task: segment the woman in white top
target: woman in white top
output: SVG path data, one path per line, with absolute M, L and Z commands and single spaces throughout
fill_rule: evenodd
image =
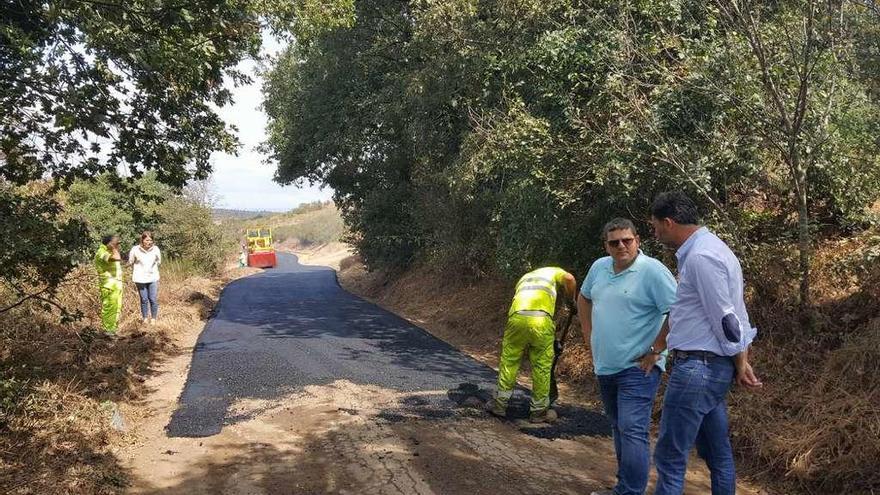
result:
M 152 232 L 144 231 L 140 237 L 140 243 L 131 249 L 128 259 L 129 265 L 133 266 L 132 280 L 136 284 L 140 300 L 141 312 L 144 323 L 153 323 L 158 317 L 158 303 L 157 299 L 159 275 L 159 266 L 161 262 L 161 254 L 159 248 L 153 244 Z

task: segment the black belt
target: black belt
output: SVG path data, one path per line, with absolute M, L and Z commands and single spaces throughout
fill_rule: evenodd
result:
M 675 349 L 670 352 L 670 356 L 673 361 L 683 360 L 689 357 L 702 359 L 704 360 L 712 358 L 730 358 L 730 356 L 724 356 L 708 351 L 699 350 L 689 351 Z

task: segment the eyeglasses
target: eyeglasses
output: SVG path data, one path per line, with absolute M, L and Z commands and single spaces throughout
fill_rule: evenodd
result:
M 635 240 L 635 238 L 626 238 L 622 239 L 609 240 L 605 242 L 611 247 L 617 247 L 622 244 L 627 247 L 631 246 Z

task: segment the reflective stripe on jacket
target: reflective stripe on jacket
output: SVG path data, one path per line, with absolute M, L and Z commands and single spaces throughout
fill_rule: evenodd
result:
M 557 293 L 557 286 L 562 283 L 563 278 L 567 272 L 557 267 L 543 267 L 526 274 L 518 281 L 513 301 L 508 312 L 508 316 L 518 311 L 543 311 L 552 317 L 555 312 Z

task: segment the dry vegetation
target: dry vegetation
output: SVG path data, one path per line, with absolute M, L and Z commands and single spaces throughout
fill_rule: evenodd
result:
M 168 268 L 164 271 L 159 293 L 161 311 L 159 324 L 147 326 L 140 323 L 137 295 L 130 284 L 126 288 L 119 339 L 105 338 L 99 330 L 99 305 L 94 273 L 89 267 L 76 271 L 62 289 L 61 301 L 69 307 L 81 309 L 87 317 L 76 323 L 60 323 L 57 315 L 34 307 L 21 307 L 0 316 L 0 367 L 3 371 L 0 390 L 0 492 L 14 494 L 120 493 L 127 484 L 127 475 L 115 453 L 130 439 L 129 428 L 140 420 L 138 403 L 148 392 L 143 384 L 160 358 L 170 353 L 189 351 L 177 349 L 173 343 L 175 334 L 194 325 L 201 326 L 211 311 L 225 279 L 238 274 L 229 270 L 223 277 L 207 278 Z M 124 423 L 110 424 L 115 411 L 119 411 Z
M 815 285 L 818 323 L 811 329 L 802 328 L 797 322 L 797 312 L 791 296 L 795 289 L 783 276 L 768 269 L 763 271 L 764 277 L 753 279 L 754 293 L 751 302 L 753 317 L 765 335 L 757 348 L 755 358 L 769 386 L 760 394 L 734 394 L 731 408 L 735 416 L 734 437 L 745 464 L 755 474 L 773 481 L 784 475 L 786 489 L 814 493 L 874 494 L 880 487 L 880 332 L 880 308 L 876 305 L 880 291 L 880 270 L 872 254 L 878 245 L 876 236 L 868 233 L 854 238 L 825 241 L 816 251 L 813 279 Z
M 817 250 L 814 267 L 818 324 L 811 330 L 802 330 L 797 321 L 796 282 L 780 269 L 779 259 L 766 258 L 748 282 L 750 315 L 761 333 L 753 354 L 756 367 L 766 385 L 759 394 L 735 390 L 730 399 L 732 433 L 741 474 L 784 493 L 873 494 L 880 488 L 880 306 L 880 271 L 872 254 L 880 243 L 876 237 L 866 234 L 854 239 L 826 241 Z M 496 280 L 457 280 L 424 265 L 402 273 L 367 272 L 355 257 L 342 261 L 340 281 L 348 289 L 401 314 L 426 329 L 495 367 L 505 313 L 512 289 L 510 285 Z M 590 356 L 575 326 L 559 368 L 561 378 L 598 401 Z M 659 419 L 659 400 L 654 419 Z

